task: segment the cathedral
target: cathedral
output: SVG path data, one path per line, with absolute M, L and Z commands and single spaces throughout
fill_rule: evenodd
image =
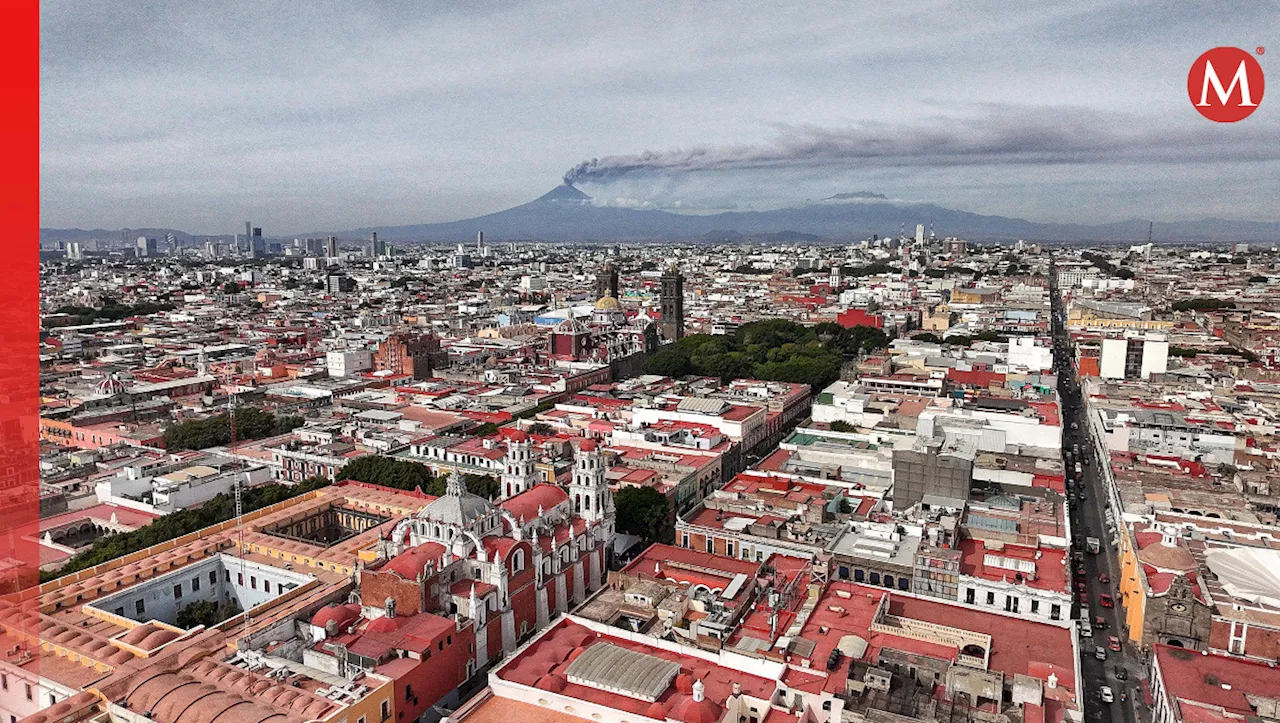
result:
M 381 558 L 359 572 L 360 597 L 366 617 L 384 616 L 388 608 L 401 615 L 423 612 L 469 619 L 475 623 L 474 669 L 479 669 L 503 652 L 509 653 L 558 613 L 566 612 L 604 584 L 614 531 L 614 508 L 602 453 L 593 440 L 580 441 L 568 489 L 538 481 L 531 439 L 522 431 L 513 431 L 507 436 L 500 498 L 494 503 L 468 492 L 456 472 L 450 477 L 446 493 L 397 525 L 381 546 Z

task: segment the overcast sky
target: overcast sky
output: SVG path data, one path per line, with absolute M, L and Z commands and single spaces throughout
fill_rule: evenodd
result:
M 1170 220 L 1211 217 L 1280 221 L 1280 98 L 1268 98 L 1245 122 L 1219 125 L 1202 118 L 1186 98 L 1186 72 L 1199 53 L 1221 44 L 1253 49 L 1274 37 L 1278 5 L 1269 2 L 1218 4 L 1152 2 L 965 3 L 961 12 L 946 3 L 648 2 L 176 2 L 44 0 L 42 7 L 42 225 L 49 227 L 176 227 L 195 233 L 234 233 L 251 219 L 269 235 L 465 218 L 523 203 L 552 188 L 572 168 L 593 157 L 622 172 L 582 174 L 578 186 L 602 203 L 692 210 L 775 208 L 854 190 L 1039 221 L 1103 222 L 1137 217 Z M 1277 49 L 1258 60 L 1277 84 Z

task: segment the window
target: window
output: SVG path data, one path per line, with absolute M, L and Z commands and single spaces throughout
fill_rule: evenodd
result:
M 245 585 L 244 584 L 244 577 L 243 573 L 237 573 L 237 584 L 241 586 Z
M 1038 614 L 1039 610 L 1039 601 L 1033 599 L 1030 603 L 1030 612 L 1033 614 Z
M 734 557 L 735 555 L 734 543 L 731 541 L 726 542 L 726 555 L 729 557 Z
M 4 690 L 8 690 L 8 682 L 6 674 L 0 674 L 0 687 Z
M 250 576 L 250 588 L 256 590 L 257 588 L 257 583 L 256 576 Z
M 33 690 L 31 685 L 28 682 L 25 686 L 25 695 L 27 700 L 32 701 L 33 699 Z
M 145 604 L 143 600 L 140 599 L 135 602 L 135 609 L 136 615 L 145 615 Z
M 1056 620 L 1061 619 L 1061 607 L 1057 604 L 1053 604 L 1051 607 L 1051 619 Z
M 228 570 L 224 570 L 225 580 L 225 581 L 229 582 L 231 578 L 230 577 L 230 571 Z M 213 575 L 217 573 L 212 572 L 209 574 Z M 241 584 L 243 584 L 242 581 L 241 579 Z
M 986 605 L 995 605 L 995 592 L 988 591 L 986 597 Z
M 194 577 L 191 581 L 191 586 L 192 592 L 199 592 L 201 583 L 199 577 Z
M 390 717 L 390 703 L 389 699 L 384 699 L 381 703 L 381 716 L 383 721 L 387 721 Z
M 182 598 L 183 594 L 182 585 L 178 584 L 173 586 L 173 596 L 175 600 Z
M 714 540 L 709 537 L 706 540 L 706 553 L 714 553 Z
M 965 602 L 968 604 L 975 604 L 975 590 L 971 588 L 967 588 L 965 592 Z

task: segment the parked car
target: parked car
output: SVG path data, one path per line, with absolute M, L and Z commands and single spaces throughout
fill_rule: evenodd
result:
M 1081 605 L 1087 605 L 1089 601 L 1087 592 L 1082 591 L 1078 593 L 1078 600 Z
M 1110 578 L 1107 573 L 1100 573 L 1098 576 L 1098 582 L 1104 584 L 1110 584 Z
M 1102 647 L 1095 647 L 1095 659 L 1106 661 L 1108 653 L 1106 648 Z
M 1080 637 L 1085 638 L 1091 638 L 1093 634 L 1090 626 L 1087 621 L 1080 620 L 1078 626 Z
M 1114 695 L 1112 689 L 1108 686 L 1102 686 L 1099 691 L 1101 701 L 1109 704 L 1114 702 Z
M 1108 646 L 1111 651 L 1117 652 L 1121 652 L 1121 644 L 1119 639 L 1115 636 L 1110 636 L 1108 639 Z
M 1107 608 L 1114 608 L 1114 602 L 1112 598 L 1109 594 L 1101 594 L 1099 597 L 1099 601 L 1102 607 Z
M 1082 581 L 1077 581 L 1076 588 L 1079 593 L 1086 593 L 1087 589 L 1086 583 Z

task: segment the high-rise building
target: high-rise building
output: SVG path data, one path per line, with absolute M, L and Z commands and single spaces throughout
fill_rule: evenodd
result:
M 595 278 L 595 294 L 597 299 L 608 297 L 619 298 L 619 273 L 612 263 L 610 262 L 605 264 Z
M 69 260 L 78 261 L 83 259 L 83 252 L 80 243 L 72 241 L 68 243 L 66 247 L 66 256 Z
M 672 341 L 682 338 L 684 334 L 684 311 L 683 288 L 684 277 L 674 263 L 660 278 L 660 311 L 661 315 L 660 328 L 666 340 Z
M 249 256 L 252 258 L 260 258 L 266 255 L 266 247 L 263 240 L 262 231 L 261 227 L 252 227 L 249 237 Z
M 373 232 L 366 247 L 366 256 L 373 258 L 380 258 L 385 256 L 385 242 L 380 240 L 376 232 Z
M 924 224 L 917 224 L 916 229 L 915 238 L 916 244 L 923 244 L 925 240 L 925 228 Z
M 330 236 L 326 238 L 325 247 L 325 255 L 329 258 L 339 258 L 339 251 L 338 240 L 336 236 Z
M 152 258 L 158 256 L 158 239 L 139 236 L 137 240 L 136 245 L 136 255 L 140 258 Z

